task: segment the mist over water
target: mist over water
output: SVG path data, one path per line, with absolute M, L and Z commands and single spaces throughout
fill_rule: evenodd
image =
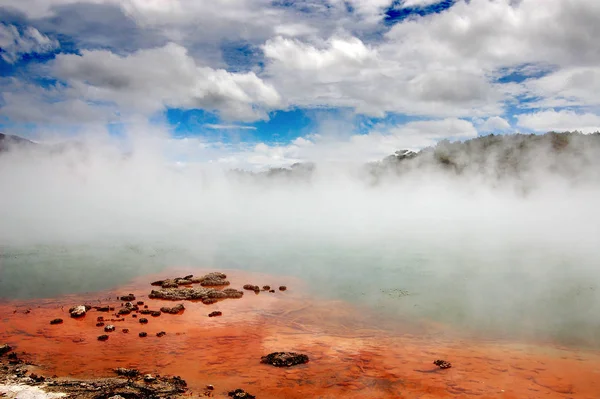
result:
M 493 168 L 458 175 L 434 168 L 423 161 L 400 176 L 383 174 L 375 183 L 359 165 L 318 163 L 314 173 L 305 178 L 235 176 L 209 164 L 176 165 L 153 146 L 137 145 L 127 156 L 110 144 L 95 142 L 51 154 L 30 149 L 12 151 L 0 157 L 0 297 L 33 297 L 110 288 L 135 276 L 155 272 L 170 266 L 252 270 L 305 278 L 318 295 L 348 300 L 390 317 L 438 320 L 471 331 L 558 340 L 569 343 L 600 345 L 600 321 L 596 316 L 600 310 L 600 182 L 596 165 L 580 161 L 598 159 L 596 148 L 578 147 L 579 156 L 570 162 L 567 174 L 549 171 L 553 153 L 540 151 L 525 174 L 497 179 Z

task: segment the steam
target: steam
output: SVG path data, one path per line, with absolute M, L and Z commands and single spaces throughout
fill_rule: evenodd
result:
M 83 145 L 51 153 L 37 149 L 14 150 L 0 157 L 0 239 L 4 255 L 17 253 L 16 260 L 4 259 L 5 275 L 27 259 L 23 249 L 60 248 L 87 254 L 71 271 L 93 276 L 101 266 L 119 270 L 119 262 L 136 265 L 128 275 L 156 270 L 158 263 L 221 268 L 242 268 L 298 276 L 308 279 L 320 293 L 356 301 L 395 316 L 431 317 L 472 328 L 566 339 L 599 345 L 595 333 L 600 325 L 594 318 L 600 309 L 600 244 L 600 184 L 593 159 L 599 159 L 597 147 L 575 143 L 574 153 L 561 161 L 549 146 L 537 146 L 532 159 L 522 159 L 527 165 L 518 173 L 498 173 L 498 163 L 489 156 L 476 162 L 478 150 L 453 150 L 464 167 L 461 173 L 434 164 L 435 156 L 423 156 L 398 169 L 377 165 L 377 179 L 362 163 L 338 165 L 319 162 L 312 172 L 295 177 L 284 174 L 274 177 L 238 175 L 206 163 L 178 165 L 163 155 L 160 138 L 132 142 L 125 150 L 121 143 L 87 140 Z M 382 289 L 404 289 L 412 294 L 402 299 L 382 296 Z M 110 253 L 121 254 L 124 248 L 134 248 L 134 257 L 110 258 Z M 61 262 L 54 262 L 45 273 L 60 273 Z M 566 166 L 557 171 L 556 163 Z

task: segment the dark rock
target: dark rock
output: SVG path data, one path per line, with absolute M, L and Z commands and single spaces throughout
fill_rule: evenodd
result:
M 132 318 L 136 318 L 139 316 L 136 314 L 132 314 Z
M 139 301 L 138 300 L 137 305 L 140 306 L 144 305 L 144 302 L 143 301 Z
M 191 274 L 190 275 L 186 275 L 186 276 L 182 278 L 186 280 L 191 280 L 193 277 L 193 275 Z
M 243 293 L 234 289 L 228 288 L 223 290 L 219 290 L 214 288 L 198 287 L 184 287 L 182 288 L 165 288 L 158 290 L 152 290 L 149 297 L 153 299 L 178 300 L 197 300 L 204 301 L 205 299 L 228 298 L 242 298 Z
M 98 306 L 94 307 L 94 309 L 100 312 L 108 312 L 114 310 L 114 307 L 106 306 Z
M 258 295 L 260 292 L 260 288 L 259 290 L 257 286 L 257 289 L 254 290 L 254 293 Z
M 104 327 L 104 331 L 107 332 L 111 332 L 115 331 L 115 326 L 113 325 L 108 325 Z
M 206 305 L 210 305 L 218 302 L 218 300 L 214 298 L 206 298 L 202 300 L 202 303 Z
M 301 364 L 308 363 L 309 359 L 307 355 L 290 352 L 275 352 L 261 358 L 261 363 L 270 364 L 277 367 L 288 367 Z
M 148 322 L 149 321 L 145 318 L 140 318 L 139 321 L 141 324 L 147 324 Z
M 432 363 L 442 369 L 447 369 L 452 367 L 451 363 L 444 360 L 436 360 Z
M 230 285 L 230 282 L 226 280 L 226 275 L 222 273 L 218 272 L 214 272 L 208 274 L 201 277 L 195 277 L 190 280 L 195 283 L 200 283 L 200 285 L 205 287 L 212 286 L 221 286 Z
M 266 286 L 263 286 L 263 290 L 268 291 L 272 288 L 268 285 L 264 285 Z
M 109 336 L 107 335 L 101 335 L 96 338 L 100 341 L 107 341 L 109 338 Z
M 63 323 L 63 319 L 59 318 L 57 318 L 50 321 L 51 326 L 52 325 L 56 325 L 61 324 Z
M 117 368 L 113 370 L 117 375 L 122 376 L 129 378 L 134 378 L 140 375 L 140 371 L 136 369 L 121 368 Z
M 147 337 L 147 333 L 145 332 L 141 332 L 137 335 L 139 335 L 139 337 Z
M 256 397 L 245 391 L 241 389 L 235 389 L 234 391 L 230 391 L 227 395 L 235 399 L 255 399 Z
M 213 385 L 210 384 L 206 386 L 207 391 L 208 390 L 212 390 L 211 391 L 215 389 Z
M 42 376 L 38 376 L 38 375 L 33 373 L 28 377 L 30 378 L 36 382 L 43 382 L 47 379 L 46 378 Z
M 150 284 L 153 286 L 162 286 L 165 280 L 157 280 L 159 281 L 155 281 Z
M 177 288 L 179 285 L 175 280 L 171 279 L 167 280 L 165 280 L 161 286 L 163 289 L 170 288 Z
M 74 318 L 79 318 L 84 317 L 87 311 L 85 306 L 83 305 L 77 305 L 79 306 L 75 306 L 69 309 L 70 316 Z
M 226 280 L 219 278 L 214 277 L 210 277 L 208 278 L 204 278 L 200 283 L 200 285 L 204 287 L 215 286 L 223 286 L 230 285 L 230 282 Z
M 124 333 L 129 333 L 129 329 L 127 328 L 123 328 L 122 331 Z
M 220 311 L 214 311 L 212 312 L 207 316 L 211 317 L 222 316 L 222 312 Z
M 271 293 L 275 293 L 275 290 L 272 289 L 268 291 Z
M 165 336 L 166 334 L 166 332 L 162 331 L 159 332 L 155 335 L 160 338 L 161 337 Z
M 185 310 L 185 308 L 183 304 L 179 304 L 175 306 L 170 308 L 168 307 L 162 307 L 160 310 L 161 312 L 171 314 L 177 314 Z
M 131 310 L 127 308 L 123 308 L 119 310 L 118 314 L 121 315 L 127 315 L 131 313 Z
M 103 322 L 98 322 L 97 324 L 96 322 L 96 327 L 102 327 L 106 324 Z
M 0 356 L 1 356 L 11 351 L 13 349 L 7 344 L 3 344 L 1 345 L 0 346 Z
M 144 305 L 144 309 L 148 309 L 148 305 Z
M 151 316 L 156 317 L 160 316 L 161 315 L 161 311 L 151 311 Z
M 145 309 L 141 309 L 139 313 L 143 315 L 149 315 L 153 312 L 151 310 Z
M 258 289 L 259 291 L 259 287 L 255 285 L 249 284 L 245 284 L 243 287 L 243 289 L 247 290 L 254 291 Z
M 285 286 L 280 286 L 279 289 L 281 291 L 286 291 L 287 289 L 287 287 Z
M 227 298 L 236 299 L 242 298 L 244 293 L 235 289 L 231 288 L 227 288 L 222 291 L 223 292 L 227 294 Z
M 104 317 L 102 316 L 98 316 L 97 319 L 98 322 L 102 322 L 104 321 Z
M 136 299 L 135 295 L 130 293 L 130 294 L 123 296 L 120 297 L 120 299 L 121 301 L 130 302 L 135 300 Z

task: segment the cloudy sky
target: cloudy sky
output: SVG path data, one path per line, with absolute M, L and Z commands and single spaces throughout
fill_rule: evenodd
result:
M 132 0 L 3 0 L 0 4 L 0 131 L 40 139 L 95 134 L 121 137 L 164 132 L 165 146 L 190 160 L 209 161 L 235 167 L 274 166 L 309 160 L 375 160 L 402 148 L 419 149 L 443 138 L 461 139 L 494 133 L 578 130 L 589 133 L 600 129 L 600 0 Z

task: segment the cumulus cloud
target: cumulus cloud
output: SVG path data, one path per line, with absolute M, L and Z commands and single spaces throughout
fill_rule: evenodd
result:
M 82 51 L 81 55 L 58 55 L 53 65 L 53 72 L 81 94 L 81 96 L 93 101 L 106 101 L 114 103 L 126 110 L 141 112 L 149 114 L 163 110 L 167 107 L 198 108 L 219 112 L 224 118 L 248 121 L 265 118 L 267 110 L 279 105 L 280 97 L 276 90 L 253 73 L 231 73 L 223 70 L 200 66 L 187 53 L 186 49 L 176 44 L 172 43 L 160 48 L 141 50 L 127 56 L 120 56 L 109 51 Z
M 511 127 L 509 122 L 505 119 L 501 117 L 497 116 L 493 116 L 482 121 L 478 127 L 478 130 L 485 132 L 489 132 L 506 131 Z
M 35 53 L 42 54 L 54 51 L 60 47 L 59 42 L 41 33 L 35 28 L 30 26 L 20 31 L 16 26 L 0 23 L 0 55 L 7 63 L 15 63 L 21 57 L 26 54 Z
M 600 115 L 589 113 L 579 113 L 569 110 L 562 110 L 558 111 L 552 110 L 546 110 L 527 114 L 517 115 L 519 125 L 539 132 L 556 131 L 579 131 L 583 133 L 589 133 L 600 132 Z

